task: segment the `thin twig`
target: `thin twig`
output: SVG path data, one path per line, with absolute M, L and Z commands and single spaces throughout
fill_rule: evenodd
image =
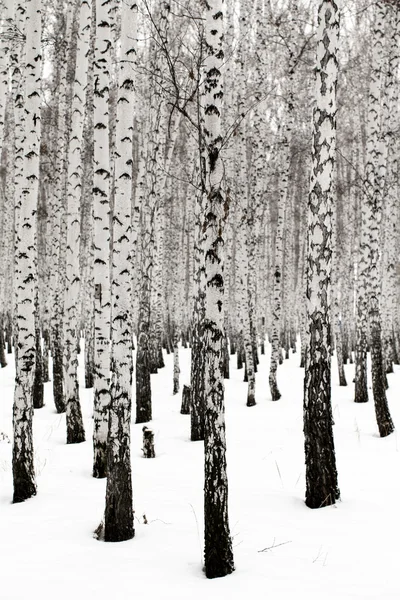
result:
M 276 548 L 280 546 L 285 545 L 292 542 L 293 541 L 288 541 L 278 544 L 273 543 L 273 545 L 269 547 L 267 547 L 262 550 L 258 551 L 260 553 Z

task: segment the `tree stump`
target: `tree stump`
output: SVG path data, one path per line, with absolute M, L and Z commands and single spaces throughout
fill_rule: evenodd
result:
M 184 385 L 183 387 L 182 396 L 182 400 L 180 413 L 183 414 L 190 414 L 190 402 L 191 386 Z
M 143 434 L 143 446 L 142 450 L 145 458 L 155 458 L 154 441 L 154 432 L 145 426 L 142 428 Z

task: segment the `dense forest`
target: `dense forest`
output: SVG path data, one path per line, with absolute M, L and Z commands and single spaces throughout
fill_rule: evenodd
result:
M 153 428 L 152 385 L 171 356 L 169 393 L 180 396 L 180 413 L 189 415 L 187 435 L 192 442 L 204 441 L 204 568 L 207 579 L 222 577 L 235 571 L 228 507 L 227 447 L 225 433 L 225 386 L 234 369 L 242 369 L 247 392 L 241 401 L 251 410 L 262 400 L 256 378 L 260 368 L 268 368 L 269 389 L 262 390 L 267 402 L 283 403 L 282 370 L 286 361 L 295 359 L 304 376 L 303 413 L 306 507 L 317 509 L 336 504 L 340 497 L 333 433 L 332 378 L 338 376 L 340 387 L 351 386 L 354 403 L 372 402 L 381 439 L 395 432 L 387 397 L 389 375 L 400 362 L 399 265 L 399 106 L 400 4 L 397 0 L 301 0 L 200 0 L 4 0 L 0 1 L 0 361 L 4 369 L 15 368 L 12 431 L 13 504 L 40 494 L 35 471 L 34 424 L 44 406 L 44 386 L 49 386 L 55 412 L 65 415 L 65 443 L 80 444 L 93 438 L 92 477 L 107 479 L 104 518 L 96 533 L 99 540 L 120 542 L 135 536 L 131 455 L 131 425 L 143 423 L 143 453 L 146 458 L 157 458 Z M 80 363 L 84 368 L 84 388 L 93 390 L 93 433 L 86 428 L 81 405 Z M 190 382 L 182 380 L 182 352 L 190 352 Z M 0 421 L 0 441 L 6 441 L 6 424 Z

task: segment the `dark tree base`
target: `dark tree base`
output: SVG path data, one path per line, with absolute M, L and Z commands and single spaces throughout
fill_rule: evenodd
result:
M 163 356 L 162 348 L 163 347 L 159 346 L 158 351 L 158 368 L 164 368 L 165 366 L 165 364 Z
M 136 423 L 145 423 L 151 421 L 152 417 L 151 385 L 150 370 L 150 363 L 148 351 L 140 348 L 138 344 L 136 363 Z
M 94 379 L 93 372 L 89 371 L 90 372 L 86 371 L 85 374 L 85 387 L 86 389 L 90 389 L 94 387 Z
M 5 345 L 4 332 L 2 324 L 2 322 L 0 322 L 0 367 L 4 369 L 7 365 L 6 357 L 5 352 Z
M 336 462 L 335 458 L 333 438 L 331 431 L 332 426 L 325 422 L 320 421 L 319 431 L 310 443 L 306 442 L 306 497 L 305 502 L 308 507 L 313 509 L 325 507 L 336 503 L 340 496 L 337 480 Z M 314 430 L 318 427 L 318 424 L 312 424 L 310 428 Z
M 35 379 L 33 390 L 33 403 L 34 409 L 39 409 L 43 407 L 44 407 L 44 385 L 42 380 L 37 380 L 36 376 Z
M 13 340 L 12 323 L 10 314 L 8 314 L 7 321 L 6 331 L 5 331 L 7 350 L 7 354 L 12 354 L 13 342 Z
M 33 468 L 33 464 L 27 467 L 23 463 L 16 465 L 14 460 L 13 465 L 13 480 L 14 486 L 13 499 L 13 503 L 21 503 L 37 494 L 37 489 L 34 481 Z
M 365 395 L 357 395 L 354 400 L 355 403 L 365 403 L 369 401 L 368 394 L 368 393 Z
M 36 349 L 36 354 L 35 369 L 33 389 L 33 405 L 35 409 L 41 409 L 44 405 L 44 393 L 43 370 L 43 359 L 42 355 L 41 344 L 40 331 L 36 323 L 35 327 L 36 331 L 36 339 L 35 343 Z
M 259 365 L 260 361 L 259 359 L 257 346 L 256 343 L 253 346 L 254 358 L 254 362 L 255 368 Z M 257 372 L 257 369 L 255 369 L 255 372 Z
M 151 421 L 152 419 L 152 413 L 151 408 L 147 407 L 147 408 L 142 406 L 138 409 L 137 407 L 136 420 L 136 424 L 146 423 Z
M 188 346 L 187 335 L 186 336 L 185 332 L 182 332 L 181 340 L 182 346 L 185 350 Z
M 93 340 L 89 339 L 85 339 L 85 388 L 90 389 L 94 387 L 94 355 Z
M 104 541 L 109 542 L 119 542 L 128 540 L 133 538 L 135 534 L 134 525 L 134 518 L 132 502 L 132 488 L 130 467 L 122 462 L 114 464 L 108 477 L 106 495 L 106 503 L 104 525 Z
M 19 486 L 14 490 L 13 499 L 12 503 L 20 503 L 25 501 L 33 497 L 37 494 L 37 490 L 35 485 L 32 484 L 28 486 L 27 485 Z
M 271 397 L 272 401 L 277 401 L 281 398 L 281 394 L 278 388 L 277 384 L 276 379 L 270 376 L 269 381 Z
M 392 433 L 393 433 L 395 428 L 394 427 L 393 423 L 390 419 L 390 421 L 387 421 L 380 423 L 379 429 L 380 437 L 386 437 Z
M 143 430 L 143 447 L 142 449 L 144 458 L 155 458 L 154 437 L 154 432 L 145 426 L 144 425 Z
M 86 441 L 85 436 L 85 432 L 79 427 L 77 427 L 73 429 L 68 428 L 67 433 L 67 444 L 77 444 L 82 443 Z
M 363 403 L 368 402 L 369 398 L 368 397 L 367 376 L 366 369 L 366 362 L 363 367 L 359 367 L 360 371 L 359 373 L 356 364 L 355 383 L 355 396 L 354 401 L 357 403 Z
M 97 452 L 95 460 L 93 466 L 93 472 L 92 474 L 94 478 L 101 479 L 107 477 L 107 465 L 106 454 L 107 448 L 106 444 L 102 444 L 102 452 Z
M 218 526 L 215 530 L 208 526 L 205 532 L 204 568 L 205 574 L 208 579 L 220 578 L 231 574 L 235 569 L 231 538 L 229 534 Z M 208 516 L 205 513 L 205 522 L 212 520 L 212 515 Z M 207 505 L 204 512 L 207 513 Z
M 228 345 L 228 341 L 226 338 L 223 349 L 224 364 L 223 362 L 224 379 L 229 379 L 230 377 L 230 358 Z
M 191 441 L 200 441 L 204 440 L 204 417 L 205 395 L 204 366 L 204 361 L 205 357 L 204 350 L 204 341 L 197 328 L 193 336 L 191 374 L 190 412 L 190 437 Z
M 305 503 L 310 508 L 321 508 L 334 504 L 340 497 L 336 464 L 332 423 L 332 417 L 330 401 L 330 390 L 324 395 L 321 391 L 319 398 L 317 395 L 320 390 L 318 386 L 323 374 L 329 373 L 329 366 L 323 363 L 318 365 L 319 373 L 315 368 L 309 381 L 305 380 L 305 386 L 309 383 L 309 389 L 305 388 L 306 397 L 304 407 L 304 426 L 306 470 L 306 492 Z
M 53 391 L 54 401 L 57 413 L 61 414 L 66 411 L 66 407 L 64 395 L 63 384 L 63 361 L 62 350 L 59 343 L 55 343 L 53 350 Z
M 339 370 L 339 386 L 344 387 L 348 386 L 347 385 L 347 382 L 344 370 L 343 368 Z
M 256 403 L 255 398 L 253 394 L 248 394 L 246 405 L 248 407 L 252 407 L 256 405 Z
M 392 421 L 386 396 L 387 382 L 386 374 L 384 373 L 382 351 L 380 322 L 371 325 L 371 351 L 372 373 L 372 384 L 376 419 L 380 436 L 385 437 L 391 434 L 394 430 L 394 426 Z
M 190 402 L 191 386 L 183 385 L 182 399 L 180 414 L 190 414 Z
M 81 443 L 85 441 L 85 431 L 84 429 L 81 408 L 79 401 L 72 400 L 68 408 L 67 415 L 67 444 L 76 444 Z
M 191 441 L 200 441 L 204 440 L 204 416 L 196 411 L 192 407 L 191 414 Z
M 305 503 L 308 508 L 314 509 L 323 508 L 328 506 L 333 505 L 340 499 L 340 495 L 338 491 L 336 492 L 330 493 L 324 497 L 316 495 L 311 496 L 306 498 Z

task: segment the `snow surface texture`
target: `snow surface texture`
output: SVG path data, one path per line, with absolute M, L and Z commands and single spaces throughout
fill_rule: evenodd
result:
M 236 357 L 231 358 L 231 379 L 226 381 L 226 406 L 230 519 L 236 566 L 235 573 L 223 579 L 207 580 L 202 572 L 203 492 L 203 471 L 202 442 L 189 442 L 189 416 L 180 415 L 181 394 L 172 397 L 172 355 L 166 356 L 166 367 L 152 376 L 153 406 L 156 459 L 142 459 L 142 425 L 132 425 L 132 456 L 136 538 L 124 543 L 103 543 L 92 537 L 103 516 L 106 480 L 92 479 L 92 390 L 85 390 L 81 354 L 79 373 L 87 443 L 66 446 L 65 415 L 57 415 L 51 397 L 51 382 L 45 385 L 45 407 L 35 411 L 34 430 L 38 495 L 22 504 L 12 505 L 11 444 L 0 435 L 0 600 L 74 600 L 128 598 L 191 600 L 260 599 L 400 599 L 400 579 L 398 543 L 400 536 L 400 456 L 397 432 L 384 439 L 378 438 L 373 402 L 361 406 L 353 403 L 353 384 L 339 389 L 335 359 L 333 363 L 333 409 L 337 463 L 342 500 L 337 506 L 312 511 L 304 505 L 304 463 L 302 421 L 303 370 L 298 367 L 300 356 L 295 354 L 279 368 L 278 377 L 283 399 L 275 403 L 270 400 L 268 381 L 269 353 L 261 358 L 257 380 L 257 406 L 246 408 L 247 384 L 242 382 L 243 372 L 235 368 Z M 0 371 L 0 431 L 12 438 L 13 358 L 9 356 L 9 365 Z M 390 386 L 388 396 L 394 422 L 400 428 L 400 367 L 395 367 L 395 373 L 388 376 Z M 189 350 L 180 349 L 182 387 L 189 379 Z M 348 382 L 352 381 L 354 368 L 345 366 Z

